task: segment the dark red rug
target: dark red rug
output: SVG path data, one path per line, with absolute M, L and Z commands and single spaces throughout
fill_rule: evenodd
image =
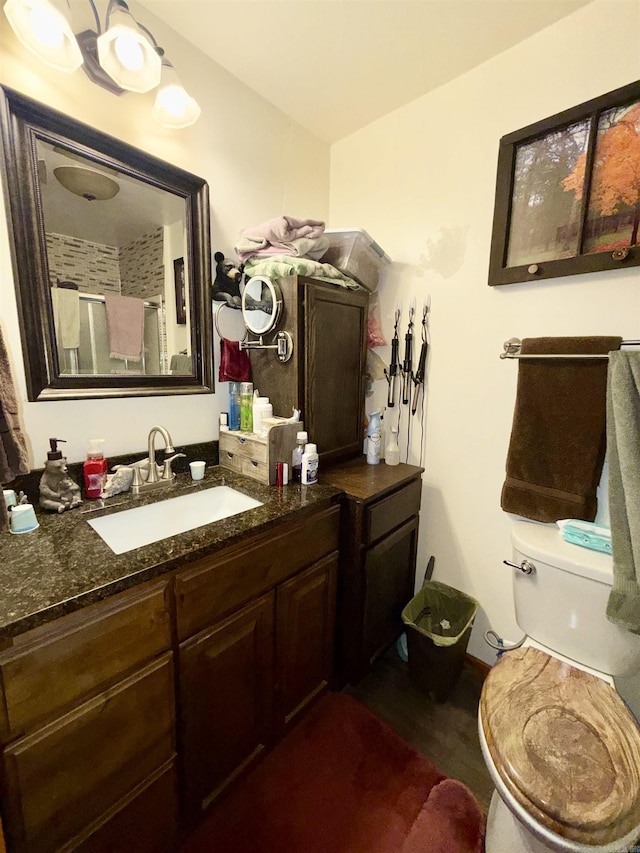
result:
M 364 706 L 345 694 L 330 694 L 322 699 L 302 722 L 217 807 L 213 814 L 186 843 L 181 853 L 482 853 L 485 821 L 482 810 L 470 791 L 460 782 L 446 778 L 437 768 L 407 745 L 391 728 L 370 713 Z

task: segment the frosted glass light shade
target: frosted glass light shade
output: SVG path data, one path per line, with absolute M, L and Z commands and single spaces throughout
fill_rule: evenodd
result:
M 165 62 L 162 67 L 162 80 L 157 92 L 152 114 L 153 118 L 165 127 L 179 129 L 192 125 L 196 122 L 201 112 L 200 108 L 196 101 L 189 95 L 181 84 L 173 67 Z
M 67 190 L 89 201 L 98 201 L 111 199 L 118 193 L 120 188 L 117 182 L 100 172 L 75 166 L 60 166 L 53 169 L 56 178 Z
M 74 71 L 82 65 L 83 57 L 69 22 L 61 10 L 50 0 L 7 0 L 4 6 L 4 11 L 14 32 L 21 43 L 42 61 L 57 70 L 70 73 Z
M 111 15 L 109 29 L 97 38 L 98 59 L 101 66 L 120 88 L 137 93 L 146 93 L 160 84 L 162 61 L 155 48 L 125 8 L 116 8 Z

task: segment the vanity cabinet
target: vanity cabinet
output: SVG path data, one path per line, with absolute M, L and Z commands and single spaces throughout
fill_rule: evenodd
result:
M 421 480 L 422 468 L 404 464 L 389 466 L 384 464 L 368 465 L 361 457 L 323 472 L 323 480 L 343 489 L 338 600 L 337 653 L 337 677 L 341 684 L 354 683 L 364 676 L 374 660 L 394 642 L 403 630 L 401 611 L 414 594 L 416 560 L 422 484 Z
M 277 328 L 290 333 L 293 341 L 293 356 L 285 363 L 279 362 L 271 350 L 249 349 L 254 387 L 271 400 L 274 413 L 288 418 L 294 408 L 300 409 L 309 440 L 317 444 L 322 467 L 331 462 L 355 456 L 361 452 L 364 429 L 364 405 L 368 304 L 368 293 L 363 290 L 355 290 L 301 276 L 294 275 L 278 279 L 283 304 Z
M 13 646 L 0 653 L 3 699 L 1 716 L 2 756 L 2 804 L 10 851 L 115 850 L 127 827 L 136 826 L 137 850 L 170 851 L 176 836 L 177 812 L 175 749 L 174 671 L 166 582 L 157 582 L 114 597 L 110 601 L 91 606 L 17 638 Z
M 192 561 L 162 576 L 8 640 L 0 652 L 0 771 L 2 816 L 10 853 L 124 853 L 175 853 L 185 828 L 192 828 L 222 791 L 280 738 L 331 680 L 341 510 L 333 498 L 325 504 L 260 533 L 249 533 L 208 556 Z
M 179 639 L 179 683 L 184 795 L 189 824 L 193 824 L 223 790 L 279 738 L 319 693 L 326 689 L 332 674 L 333 643 L 340 509 L 334 506 L 305 521 L 284 525 L 275 536 L 255 539 L 251 546 L 225 551 L 221 557 L 202 560 L 176 578 L 177 627 Z

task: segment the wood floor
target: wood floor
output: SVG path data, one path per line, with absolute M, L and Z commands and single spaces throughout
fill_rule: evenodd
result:
M 461 676 L 449 699 L 445 703 L 436 704 L 410 682 L 407 664 L 401 660 L 394 646 L 387 653 L 376 662 L 371 672 L 355 686 L 348 686 L 345 691 L 361 702 L 387 723 L 407 742 L 431 761 L 448 776 L 464 782 L 475 795 L 486 813 L 493 787 L 482 757 L 477 732 L 477 710 L 483 674 L 466 664 Z

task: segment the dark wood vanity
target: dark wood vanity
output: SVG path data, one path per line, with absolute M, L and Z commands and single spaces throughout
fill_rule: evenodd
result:
M 357 681 L 365 675 L 374 660 L 397 639 L 402 630 L 401 611 L 414 594 L 415 573 L 423 468 L 411 465 L 367 465 L 361 457 L 329 469 L 325 474 L 325 481 L 344 491 L 340 543 L 340 570 L 339 574 L 336 676 L 340 685 Z
M 315 698 L 329 686 L 332 670 L 340 521 L 339 490 L 328 487 L 273 489 L 252 482 L 249 491 L 264 501 L 251 523 L 230 519 L 225 532 L 218 523 L 120 556 L 112 554 L 79 514 L 42 518 L 41 528 L 28 538 L 3 534 L 3 550 L 10 558 L 23 549 L 41 550 L 42 588 L 56 571 L 55 559 L 73 558 L 73 538 L 82 538 L 86 563 L 75 578 L 58 564 L 58 586 L 86 588 L 88 599 L 102 567 L 111 573 L 114 582 L 102 591 L 103 599 L 83 606 L 79 594 L 75 612 L 57 616 L 69 601 L 7 626 L 0 653 L 3 822 L 9 851 L 69 851 L 158 853 L 175 851 L 180 837 L 196 824 L 213 801 L 287 731 Z M 39 574 L 36 562 L 24 574 L 22 595 Z M 211 475 L 229 482 L 241 489 L 243 480 L 228 473 Z M 146 569 L 138 562 L 148 552 Z M 120 585 L 130 587 L 110 595 Z M 128 563 L 131 575 L 121 574 Z
M 202 489 L 223 482 L 257 497 L 264 504 L 251 512 L 116 556 L 78 513 L 41 517 L 41 527 L 27 538 L 1 534 L 5 563 L 0 572 L 6 593 L 0 602 L 0 715 L 2 815 L 10 853 L 101 852 L 135 849 L 136 853 L 171 853 L 223 792 L 259 760 L 330 685 L 357 679 L 401 631 L 399 612 L 413 593 L 422 469 L 412 466 L 367 466 L 361 457 L 323 472 L 318 486 L 275 489 L 220 468 L 208 469 Z M 177 493 L 194 488 L 184 474 Z M 134 505 L 155 500 L 125 496 Z

